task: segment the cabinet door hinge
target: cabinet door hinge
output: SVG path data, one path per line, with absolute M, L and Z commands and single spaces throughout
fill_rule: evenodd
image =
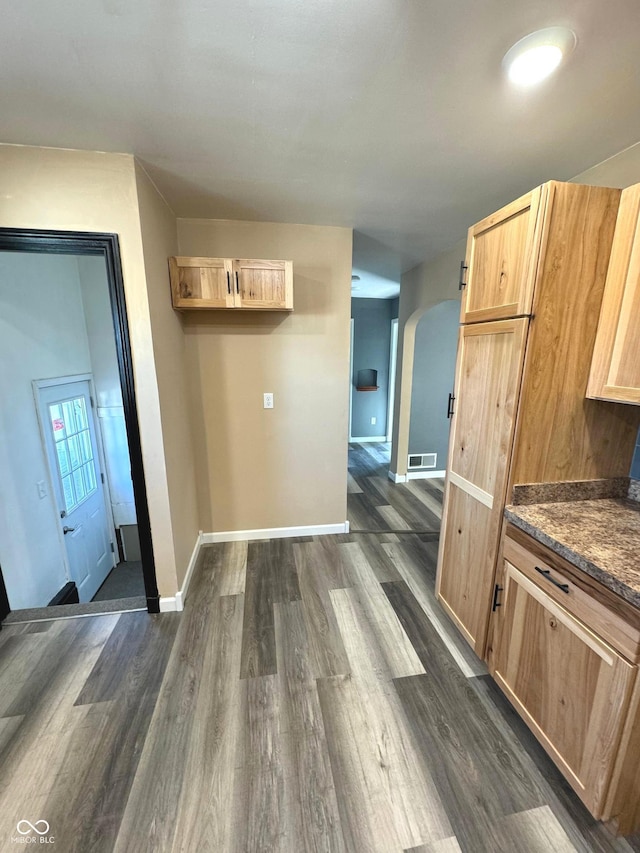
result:
M 502 592 L 504 588 L 495 583 L 493 601 L 492 608 L 492 612 L 495 612 L 498 607 L 502 605 L 502 603 L 498 601 L 498 597 L 500 592 Z
M 467 266 L 463 260 L 460 265 L 459 289 L 462 290 L 468 283 L 464 278 L 465 273 L 468 269 L 468 264 Z

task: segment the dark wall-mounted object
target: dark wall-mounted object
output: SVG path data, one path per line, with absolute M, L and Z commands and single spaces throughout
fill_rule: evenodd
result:
M 379 388 L 377 380 L 377 370 L 371 369 L 358 370 L 357 377 L 356 390 L 361 391 L 375 391 Z

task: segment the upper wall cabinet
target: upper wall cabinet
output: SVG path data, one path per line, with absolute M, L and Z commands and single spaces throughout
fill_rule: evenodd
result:
M 640 405 L 640 183 L 623 191 L 616 226 L 587 391 L 587 397 Z
M 293 274 L 291 261 L 187 257 L 171 257 L 169 263 L 173 307 L 178 310 L 205 309 L 235 309 L 273 311 L 293 311 Z
M 533 260 L 537 255 L 541 236 L 540 219 L 548 192 L 548 185 L 543 185 L 486 218 L 469 229 L 465 264 L 462 268 L 460 282 L 462 290 L 461 323 L 468 323 L 501 319 L 530 314 L 536 268 Z

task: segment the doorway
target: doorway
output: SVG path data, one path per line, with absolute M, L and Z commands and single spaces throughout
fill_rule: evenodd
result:
M 353 531 L 397 529 L 402 524 L 386 498 L 391 484 L 388 477 L 390 459 L 394 398 L 399 300 L 395 297 L 358 296 L 352 297 L 351 318 L 350 386 L 347 518 Z
M 73 601 L 108 612 L 114 593 L 158 613 L 159 604 L 139 433 L 128 325 L 117 235 L 0 229 L 0 252 L 5 264 L 5 296 L 0 302 L 0 320 L 14 345 L 5 344 L 2 369 L 21 384 L 15 395 L 5 387 L 1 429 L 13 429 L 12 449 L 18 457 L 17 447 L 35 423 L 24 468 L 6 456 L 3 467 L 9 468 L 13 484 L 28 493 L 29 507 L 21 512 L 16 500 L 3 502 L 5 519 L 0 518 L 0 586 L 12 611 L 10 622 L 23 609 Z M 60 270 L 76 263 L 80 278 L 95 275 L 102 283 L 87 291 L 71 285 L 60 288 Z M 7 275 L 22 260 L 45 269 L 45 274 Z M 28 557 L 42 573 L 29 575 L 19 557 L 31 544 L 36 546 Z M 29 406 L 24 395 L 27 376 L 30 396 Z M 129 609 L 123 599 L 115 609 Z M 50 573 L 41 571 L 48 559 Z M 47 560 L 39 560 L 38 545 Z M 0 595 L 0 620 L 4 616 Z

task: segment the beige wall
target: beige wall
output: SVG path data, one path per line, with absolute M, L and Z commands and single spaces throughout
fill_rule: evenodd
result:
M 426 311 L 444 300 L 460 300 L 459 281 L 460 263 L 465 256 L 467 238 L 463 238 L 448 251 L 442 254 L 429 264 L 420 264 L 402 275 L 399 308 L 398 349 L 391 463 L 391 471 L 403 475 L 407 473 L 407 458 L 409 450 L 409 433 L 415 338 L 417 324 Z
M 0 173 L 2 177 L 2 189 L 0 193 L 0 227 L 69 230 L 116 233 L 119 237 L 132 347 L 141 436 L 158 583 L 161 595 L 173 595 L 177 589 L 176 566 L 164 456 L 162 427 L 140 225 L 133 157 L 124 155 L 7 145 L 0 145 Z
M 187 369 L 190 381 L 190 415 L 194 432 L 201 529 L 217 531 L 343 523 L 346 517 L 350 294 L 352 231 L 344 228 L 233 221 L 178 220 L 180 254 L 216 257 L 255 257 L 293 260 L 295 313 L 186 313 Z M 275 409 L 263 410 L 263 392 L 274 392 Z
M 575 182 L 590 185 L 624 188 L 631 185 L 640 182 L 640 142 L 581 173 L 571 180 Z
M 155 363 L 158 386 L 166 474 L 168 485 L 172 537 L 175 557 L 178 586 L 182 584 L 199 532 L 193 445 L 187 400 L 185 338 L 180 315 L 173 310 L 171 303 L 167 258 L 177 254 L 176 217 L 141 165 L 136 162 L 135 171 Z

